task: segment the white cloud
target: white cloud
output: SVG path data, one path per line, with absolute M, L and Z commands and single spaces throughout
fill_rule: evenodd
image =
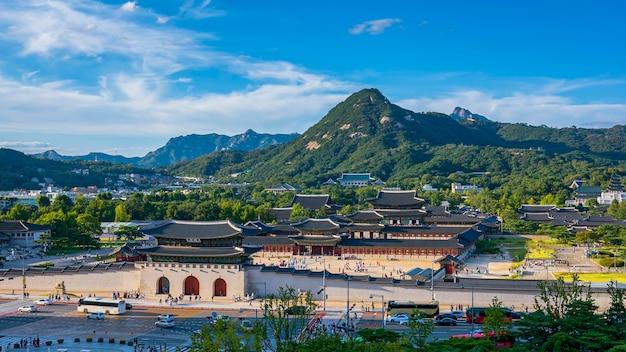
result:
M 136 11 L 138 7 L 136 2 L 132 1 L 128 1 L 120 7 L 120 10 L 126 12 L 132 12 Z
M 377 20 L 367 21 L 356 25 L 349 30 L 350 33 L 356 35 L 361 34 L 365 32 L 374 35 L 382 34 L 386 29 L 396 23 L 402 22 L 402 20 L 397 18 L 386 18 Z
M 205 0 L 199 1 L 191 0 L 187 0 L 179 9 L 179 17 L 186 18 L 198 19 L 202 19 L 212 17 L 222 16 L 225 14 L 221 11 L 215 10 L 208 7 L 212 0 Z
M 156 22 L 159 24 L 165 24 L 165 23 L 169 22 L 169 17 L 162 16 L 158 16 Z
M 535 93 L 515 93 L 501 97 L 497 97 L 490 93 L 477 90 L 458 91 L 448 95 L 432 98 L 424 98 L 406 99 L 396 103 L 401 106 L 414 111 L 435 111 L 450 114 L 455 107 L 459 106 L 486 117 L 493 121 L 512 123 L 525 123 L 536 126 L 543 125 L 551 127 L 562 127 L 575 126 L 587 128 L 597 128 L 623 124 L 623 116 L 626 116 L 626 104 L 581 104 L 573 102 L 570 98 L 556 95 L 542 95 Z M 537 91 L 541 91 L 543 87 L 537 87 Z

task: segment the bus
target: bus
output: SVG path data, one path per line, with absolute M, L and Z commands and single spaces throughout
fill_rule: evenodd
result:
M 433 317 L 439 315 L 439 301 L 422 302 L 404 301 L 400 301 L 390 300 L 387 305 L 387 315 L 399 313 L 403 313 L 412 314 L 415 308 L 424 313 L 428 317 Z
M 472 323 L 483 324 L 485 319 L 487 310 L 491 307 L 471 307 L 466 309 L 466 322 L 471 324 Z M 503 309 L 505 317 L 502 321 L 505 322 L 512 322 L 511 311 Z
M 96 298 L 79 298 L 77 310 L 80 312 L 89 313 L 100 312 L 106 314 L 124 314 L 126 311 L 126 302 L 123 300 L 119 300 Z

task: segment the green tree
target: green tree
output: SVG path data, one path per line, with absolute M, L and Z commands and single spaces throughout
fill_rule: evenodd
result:
M 284 288 L 279 286 L 277 294 L 269 294 L 263 302 L 262 307 L 266 329 L 263 340 L 265 350 L 280 352 L 293 350 L 295 347 L 295 339 L 305 325 L 308 320 L 308 316 L 315 311 L 316 305 L 312 299 L 311 291 L 299 292 L 291 287 L 287 286 Z M 289 318 L 290 312 L 294 313 L 293 318 Z M 297 309 L 293 307 L 303 307 Z
M 6 216 L 7 219 L 14 220 L 28 221 L 35 212 L 35 210 L 31 206 L 20 203 L 17 203 L 10 209 Z
M 123 204 L 120 204 L 115 207 L 115 217 L 114 221 L 117 222 L 128 222 L 132 219 L 131 218 L 130 214 L 127 213 Z
M 139 230 L 137 227 L 133 226 L 121 225 L 114 233 L 118 241 L 125 239 L 128 241 L 133 241 L 138 238 L 142 237 L 144 235 Z
M 485 331 L 489 331 L 488 332 L 493 334 L 494 347 L 498 339 L 503 336 L 507 334 L 510 327 L 510 324 L 505 320 L 506 316 L 502 307 L 502 303 L 497 297 L 492 298 L 492 302 L 486 312 L 484 323 Z
M 304 220 L 312 217 L 312 212 L 301 205 L 297 203 L 292 206 L 292 210 L 290 218 L 290 221 L 295 222 Z
M 409 318 L 407 325 L 409 330 L 405 335 L 407 342 L 408 346 L 412 349 L 421 350 L 426 346 L 428 338 L 431 336 L 434 331 L 434 325 L 432 320 L 424 320 L 425 314 L 418 309 L 414 309 L 412 313 Z

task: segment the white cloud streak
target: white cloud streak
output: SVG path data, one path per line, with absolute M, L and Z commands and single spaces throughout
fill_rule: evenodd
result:
M 356 25 L 349 30 L 350 34 L 356 35 L 364 33 L 367 33 L 371 35 L 376 35 L 384 33 L 385 29 L 389 28 L 395 23 L 403 22 L 398 18 L 384 18 L 386 19 L 381 19 L 369 21 L 364 22 Z

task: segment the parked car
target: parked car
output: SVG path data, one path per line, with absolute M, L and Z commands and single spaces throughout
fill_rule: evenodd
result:
M 38 311 L 37 307 L 33 305 L 28 305 L 30 306 L 23 306 L 18 308 L 18 312 L 26 312 L 30 313 L 32 312 L 36 312 Z
M 434 324 L 438 326 L 455 326 L 457 325 L 457 321 L 456 318 L 444 317 L 438 317 L 434 320 Z
M 52 304 L 52 300 L 48 299 L 40 299 L 33 302 L 36 305 L 50 305 Z
M 175 326 L 175 322 L 173 320 L 169 321 L 159 320 L 155 322 L 155 326 L 157 327 L 164 328 L 171 328 Z
M 157 320 L 167 322 L 174 321 L 174 315 L 170 314 L 161 314 L 157 316 Z
M 133 308 L 132 304 L 128 303 L 125 304 L 127 310 L 131 309 Z
M 247 331 L 252 331 L 254 327 L 253 326 L 252 322 L 249 320 L 242 320 L 240 325 L 242 329 L 242 330 Z
M 408 319 L 409 315 L 410 314 L 402 313 L 395 313 L 397 314 L 388 315 L 387 317 L 387 321 L 390 322 L 394 322 L 398 321 L 402 319 Z
M 463 319 L 465 317 L 465 313 L 461 310 L 455 310 L 450 313 L 450 315 L 454 316 L 458 319 Z
M 293 306 L 286 309 L 285 313 L 288 315 L 302 315 L 307 313 L 307 306 L 302 306 L 296 305 L 298 306 Z
M 105 318 L 105 314 L 100 312 L 91 312 L 93 313 L 89 313 L 87 316 L 88 319 L 100 320 L 104 320 Z

